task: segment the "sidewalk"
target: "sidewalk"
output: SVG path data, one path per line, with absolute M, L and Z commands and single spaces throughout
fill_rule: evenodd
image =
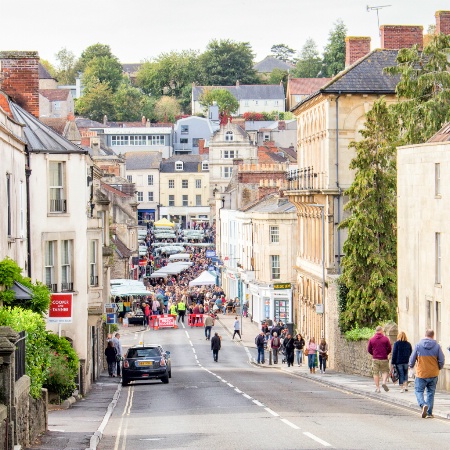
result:
M 315 374 L 310 374 L 307 364 L 304 363 L 301 367 L 296 366 L 288 368 L 286 364 L 281 364 L 281 359 L 280 357 L 277 365 L 268 365 L 269 358 L 267 356 L 265 365 L 258 365 L 255 358 L 257 355 L 256 347 L 253 340 L 260 331 L 259 323 L 251 322 L 249 318 L 242 318 L 242 339 L 241 344 L 249 349 L 252 356 L 251 362 L 264 370 L 270 368 L 292 373 L 297 376 L 311 380 L 352 393 L 361 395 L 391 404 L 395 404 L 415 410 L 419 416 L 420 411 L 416 399 L 413 385 L 411 385 L 407 392 L 401 393 L 399 387 L 388 381 L 389 392 L 375 393 L 375 386 L 372 378 L 355 375 L 346 374 L 327 369 L 326 373 L 322 374 L 317 370 Z M 441 418 L 450 419 L 450 392 L 436 391 L 434 402 L 433 415 Z M 219 313 L 218 321 L 227 329 L 230 335 L 223 339 L 230 339 L 233 333 L 234 327 L 235 315 L 231 314 L 224 315 Z

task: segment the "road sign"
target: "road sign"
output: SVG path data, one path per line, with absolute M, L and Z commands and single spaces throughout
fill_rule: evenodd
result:
M 116 303 L 108 303 L 104 305 L 104 310 L 105 314 L 112 313 L 118 313 L 119 311 L 119 305 Z
M 106 323 L 109 324 L 113 324 L 117 323 L 117 318 L 116 314 L 110 313 L 108 314 L 106 314 Z
M 173 328 L 174 326 L 174 317 L 160 317 L 159 320 L 159 328 Z
M 73 295 L 72 293 L 52 293 L 51 295 L 49 311 L 47 322 L 51 323 L 72 323 L 72 317 Z
M 206 250 L 205 255 L 207 258 L 211 258 L 216 256 L 216 252 L 213 250 Z

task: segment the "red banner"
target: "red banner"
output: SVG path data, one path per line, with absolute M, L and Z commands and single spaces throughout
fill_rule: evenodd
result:
M 73 293 L 55 293 L 51 295 L 49 311 L 48 316 L 48 322 L 53 323 L 72 323 L 72 317 Z

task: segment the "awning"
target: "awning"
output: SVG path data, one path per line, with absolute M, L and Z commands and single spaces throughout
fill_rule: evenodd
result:
M 165 218 L 163 218 L 154 223 L 154 227 L 164 226 L 168 227 L 166 226 L 174 227 L 175 225 L 167 219 Z
M 15 294 L 15 298 L 18 300 L 31 300 L 33 296 L 33 292 L 29 289 L 20 283 L 16 281 L 14 281 L 11 290 L 13 290 Z

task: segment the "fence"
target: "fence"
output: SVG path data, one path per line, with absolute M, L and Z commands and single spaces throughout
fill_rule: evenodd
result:
M 15 381 L 18 381 L 25 373 L 25 366 L 26 348 L 25 344 L 26 344 L 26 331 L 22 331 L 18 333 L 20 338 L 15 342 L 16 349 L 15 347 Z

